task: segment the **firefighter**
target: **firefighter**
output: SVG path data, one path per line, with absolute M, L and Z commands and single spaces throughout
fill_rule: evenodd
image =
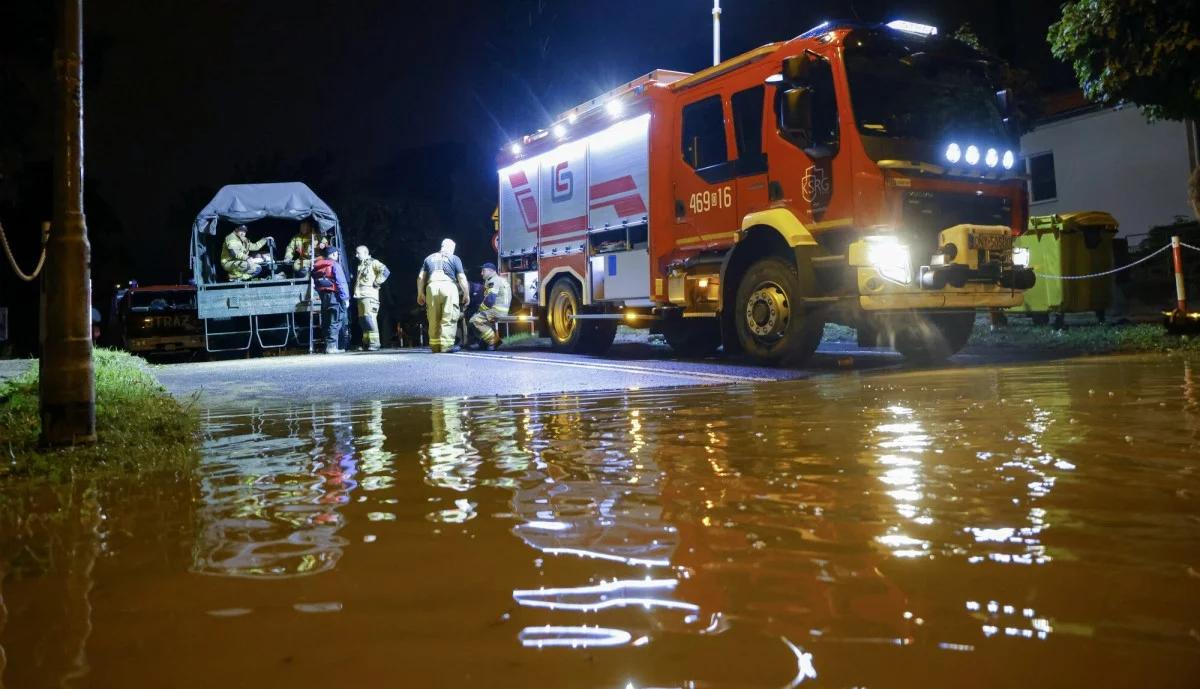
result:
M 335 354 L 344 351 L 340 346 L 342 339 L 342 331 L 345 326 L 350 296 L 348 282 L 339 260 L 340 256 L 336 246 L 328 246 L 324 251 L 324 257 L 316 260 L 312 272 L 313 280 L 320 295 L 322 306 L 322 316 L 325 334 L 325 350 L 327 354 Z
M 381 262 L 371 257 L 368 248 L 360 245 L 356 249 L 355 255 L 358 262 L 354 291 L 362 331 L 363 347 L 364 351 L 377 351 L 380 347 L 380 337 L 377 319 L 379 311 L 379 288 L 390 275 L 389 269 Z
M 319 232 L 315 223 L 310 218 L 301 222 L 299 232 L 289 241 L 283 256 L 283 262 L 292 262 L 294 278 L 303 278 L 307 277 L 310 267 L 311 256 L 320 256 L 328 245 L 328 241 L 323 234 Z
M 500 347 L 501 338 L 496 326 L 497 317 L 507 315 L 511 304 L 511 290 L 507 280 L 497 273 L 495 264 L 488 262 L 481 267 L 481 275 L 484 281 L 483 294 L 483 301 L 478 311 L 469 321 L 477 333 L 483 348 L 494 351 Z
M 454 255 L 455 241 L 444 239 L 438 252 L 431 254 L 425 259 L 417 280 L 417 303 L 426 307 L 431 350 L 435 353 L 454 353 L 460 350 L 455 340 L 461 305 L 465 306 L 469 299 L 469 288 L 461 260 Z
M 261 256 L 254 255 L 250 252 L 259 251 L 268 241 L 268 236 L 256 242 L 251 242 L 247 237 L 247 226 L 239 225 L 224 240 L 221 256 L 221 264 L 230 281 L 246 281 L 260 276 L 264 268 L 264 262 Z

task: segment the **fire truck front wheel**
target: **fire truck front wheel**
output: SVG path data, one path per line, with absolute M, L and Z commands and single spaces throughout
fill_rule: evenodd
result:
M 961 313 L 921 314 L 903 320 L 894 326 L 893 345 L 908 361 L 919 364 L 934 364 L 942 362 L 965 347 L 972 333 L 975 320 L 975 312 L 963 312 Z
M 547 325 L 554 350 L 572 353 L 605 353 L 614 341 L 618 324 L 616 320 L 593 320 L 575 319 L 574 315 L 584 313 L 580 289 L 574 281 L 568 278 L 559 278 L 551 288 L 547 304 Z
M 737 290 L 734 316 L 738 341 L 747 357 L 760 365 L 800 365 L 814 353 L 820 342 L 825 323 L 818 310 L 807 309 L 804 305 L 801 284 L 795 265 L 778 257 L 765 257 L 752 264 L 743 276 Z

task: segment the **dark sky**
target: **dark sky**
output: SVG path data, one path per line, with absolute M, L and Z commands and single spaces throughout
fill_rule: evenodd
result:
M 525 0 L 402 2 L 393 0 L 85 0 L 87 173 L 121 221 L 128 236 L 143 239 L 146 250 L 134 253 L 136 268 L 144 272 L 163 265 L 163 251 L 186 253 L 189 219 L 168 215 L 184 190 L 241 181 L 237 175 L 264 159 L 293 160 L 327 154 L 332 175 L 356 182 L 407 149 L 451 141 L 466 143 L 490 154 L 508 138 L 545 126 L 553 114 L 656 67 L 695 72 L 709 63 L 711 51 L 711 0 L 607 0 L 603 1 Z M 790 37 L 829 17 L 875 21 L 901 17 L 938 24 L 946 33 L 968 20 L 989 48 L 1054 83 L 1062 83 L 1063 67 L 1053 66 L 1043 37 L 1058 3 L 1037 0 L 949 1 L 724 0 L 723 53 L 726 57 L 761 44 Z M 48 158 L 49 113 L 37 110 L 49 71 L 53 24 L 50 0 L 4 0 L 0 13 L 0 53 L 13 85 L 15 72 L 33 105 L 16 114 L 0 102 L 0 124 L 16 130 L 29 159 Z

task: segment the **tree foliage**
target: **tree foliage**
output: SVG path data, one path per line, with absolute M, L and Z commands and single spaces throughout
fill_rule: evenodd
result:
M 1195 0 L 1071 0 L 1063 4 L 1063 17 L 1049 28 L 1048 38 L 1052 53 L 1071 64 L 1085 95 L 1091 100 L 1104 103 L 1127 101 L 1139 105 L 1150 119 L 1175 119 L 1200 118 L 1200 19 Z

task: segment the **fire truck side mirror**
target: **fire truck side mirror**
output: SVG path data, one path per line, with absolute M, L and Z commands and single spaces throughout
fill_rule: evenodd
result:
M 812 132 L 812 90 L 806 87 L 796 87 L 784 91 L 780 100 L 780 121 L 781 127 L 785 133 L 805 145 L 811 140 Z
M 796 84 L 807 83 L 807 79 L 809 74 L 809 68 L 812 61 L 810 57 L 806 54 L 787 57 L 782 62 L 782 68 L 781 72 L 785 83 L 792 84 Z
M 1008 88 L 1004 88 L 995 93 L 995 101 L 1002 117 L 1007 119 L 1013 114 L 1015 107 L 1015 99 L 1012 89 Z

